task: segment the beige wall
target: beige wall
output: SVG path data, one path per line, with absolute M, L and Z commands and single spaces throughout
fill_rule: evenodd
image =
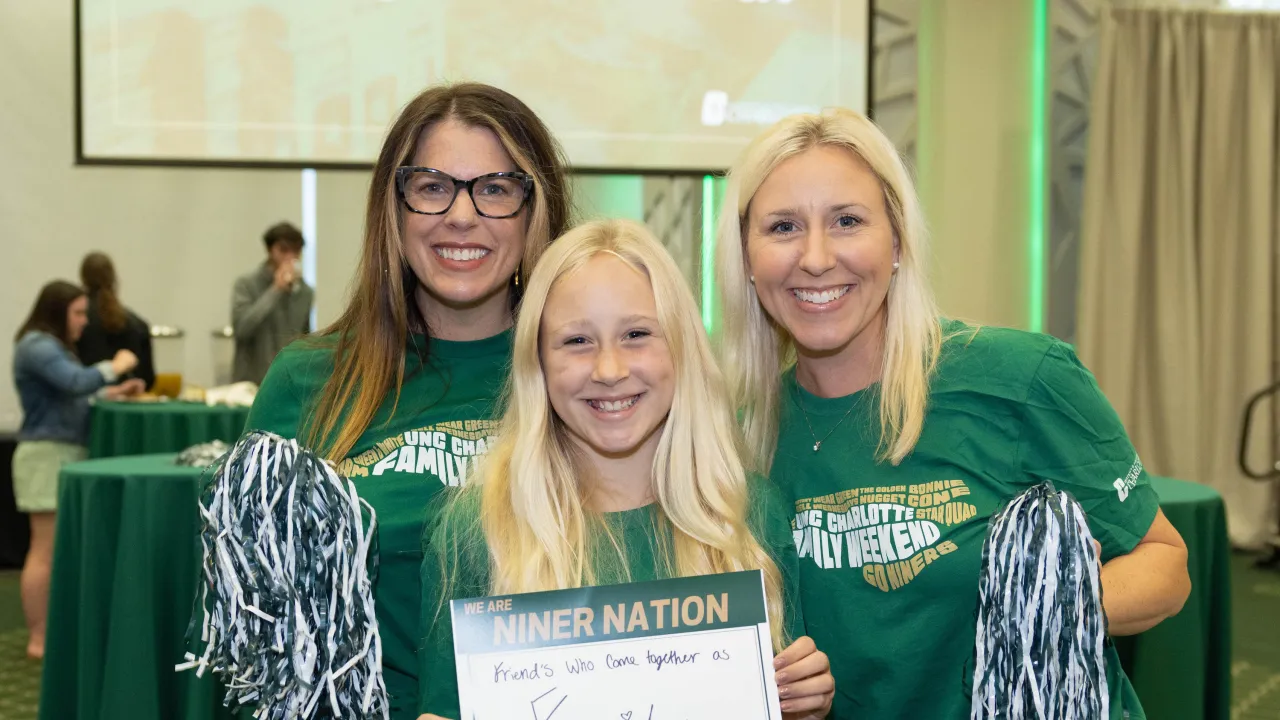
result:
M 207 386 L 224 378 L 230 363 L 229 341 L 213 339 L 212 331 L 229 323 L 230 290 L 235 277 L 255 267 L 263 257 L 261 231 L 279 219 L 301 224 L 301 173 L 296 170 L 253 170 L 90 167 L 74 165 L 72 2 L 0 3 L 0 97 L 15 99 L 0 114 L 0 265 L 0 367 L 11 367 L 12 337 L 45 281 L 59 277 L 76 282 L 80 259 L 89 251 L 103 250 L 115 259 L 124 303 L 151 323 L 178 326 L 187 332 L 182 341 L 156 341 L 157 363 L 181 371 L 188 382 Z M 358 256 L 369 172 L 318 172 L 316 191 L 317 319 L 321 326 L 335 319 L 343 307 Z M 639 179 L 590 176 L 575 180 L 576 201 L 584 217 L 622 216 L 640 219 L 644 188 Z M 20 411 L 10 375 L 0 385 L 0 431 L 18 427 Z
M 0 3 L 0 96 L 9 99 L 0 117 L 0 258 L 0 367 L 11 367 L 12 337 L 45 282 L 56 277 L 76 281 L 81 256 L 94 249 L 108 252 L 115 260 L 125 303 L 151 323 L 182 327 L 188 335 L 179 344 L 157 344 L 158 363 L 179 368 L 192 383 L 210 384 L 224 347 L 210 333 L 229 322 L 230 287 L 236 276 L 253 268 L 263 257 L 261 231 L 279 219 L 300 223 L 300 173 L 296 171 L 87 167 L 74 166 L 73 60 L 71 2 Z M 318 184 L 322 202 L 317 233 L 320 246 L 318 305 L 321 322 L 336 312 L 347 273 L 362 201 L 364 173 L 323 173 Z M 0 383 L 0 429 L 15 428 L 21 419 L 11 378 Z
M 989 324 L 1029 328 L 1028 211 L 1030 174 L 1032 3 L 1025 0 L 922 0 L 920 27 L 918 170 L 920 191 L 932 232 L 935 288 L 944 313 Z

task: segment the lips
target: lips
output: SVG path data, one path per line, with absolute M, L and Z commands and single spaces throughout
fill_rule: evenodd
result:
M 635 405 L 642 395 L 640 394 L 628 397 L 615 399 L 590 399 L 586 400 L 587 404 L 597 411 L 608 413 L 616 413 L 626 411 Z
M 792 295 L 802 302 L 813 304 L 826 304 L 835 301 L 847 294 L 852 286 L 850 285 L 843 285 L 835 287 L 822 289 L 811 289 L 795 288 L 791 290 Z
M 437 256 L 447 260 L 462 262 L 478 260 L 483 258 L 490 254 L 491 250 L 482 247 L 474 246 L 463 247 L 453 246 L 433 246 L 433 250 Z

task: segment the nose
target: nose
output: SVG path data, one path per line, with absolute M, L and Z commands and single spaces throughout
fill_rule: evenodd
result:
M 834 268 L 836 264 L 836 259 L 833 244 L 825 231 L 820 228 L 812 228 L 805 237 L 803 252 L 799 265 L 802 270 L 813 276 L 819 276 Z
M 591 378 L 593 382 L 599 383 L 608 386 L 613 386 L 629 377 L 628 365 L 622 352 L 618 349 L 610 345 L 604 345 L 596 355 Z
M 473 227 L 477 222 L 479 216 L 469 193 L 465 188 L 460 188 L 452 205 L 445 216 L 445 222 L 454 228 L 461 229 Z

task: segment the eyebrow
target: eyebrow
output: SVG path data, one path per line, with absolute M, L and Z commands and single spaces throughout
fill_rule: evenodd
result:
M 577 319 L 565 323 L 551 330 L 554 334 L 584 328 L 588 328 L 592 327 L 592 323 L 585 319 Z M 620 319 L 620 324 L 626 325 L 645 322 L 656 324 L 658 323 L 657 319 L 650 316 L 638 314 L 632 314 L 624 317 Z
M 869 208 L 860 203 L 844 203 L 830 206 L 825 211 L 829 213 L 852 209 L 860 209 L 865 211 Z M 798 208 L 784 208 L 767 213 L 762 217 L 767 218 L 801 215 L 802 211 Z
M 642 322 L 657 323 L 657 319 L 646 315 L 635 314 L 627 316 L 621 319 L 624 324 L 629 324 Z

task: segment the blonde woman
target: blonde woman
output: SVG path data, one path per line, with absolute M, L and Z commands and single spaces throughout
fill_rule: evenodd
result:
M 775 650 L 804 634 L 795 598 L 795 561 L 787 502 L 763 479 L 750 480 L 740 460 L 738 432 L 692 296 L 673 260 L 642 224 L 610 220 L 581 226 L 552 243 L 531 275 L 516 324 L 510 388 L 497 439 L 466 488 L 444 503 L 423 562 L 425 645 L 419 653 L 424 717 L 459 717 L 448 599 L 557 589 L 754 569 L 763 570 Z M 805 637 L 777 656 L 778 679 L 784 710 L 792 718 L 823 718 L 833 690 L 826 659 Z
M 768 474 L 792 498 L 806 629 L 829 654 L 838 687 L 831 718 L 968 718 L 979 568 L 987 521 L 1000 504 L 1042 479 L 1072 493 L 1084 505 L 1103 554 L 1104 604 L 1112 635 L 1139 633 L 1178 611 L 1189 593 L 1186 546 L 1159 509 L 1145 472 L 1116 414 L 1069 346 L 1049 337 L 1009 329 L 979 328 L 940 318 L 927 279 L 928 248 L 923 217 L 908 173 L 891 143 L 871 121 L 852 111 L 840 109 L 786 118 L 754 140 L 729 175 L 719 233 L 717 268 L 723 314 L 723 367 L 745 429 L 752 470 Z M 1111 647 L 1107 649 L 1113 717 L 1144 717 Z

